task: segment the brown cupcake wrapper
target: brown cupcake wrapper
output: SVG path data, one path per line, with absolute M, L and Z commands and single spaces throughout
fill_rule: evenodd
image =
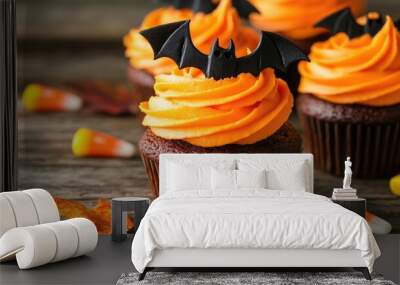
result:
M 145 155 L 142 151 L 141 153 L 140 152 L 141 156 L 148 178 L 150 183 L 151 189 L 151 193 L 153 197 L 154 198 L 155 198 L 159 196 L 159 161 L 155 159 Z
M 386 178 L 396 174 L 400 171 L 400 122 L 396 122 L 384 124 L 341 123 L 321 120 L 304 114 L 300 111 L 300 119 L 304 128 L 304 151 L 313 153 L 316 168 L 328 172 L 337 176 L 342 176 L 344 169 L 344 161 L 348 155 L 353 160 L 353 176 L 360 178 Z

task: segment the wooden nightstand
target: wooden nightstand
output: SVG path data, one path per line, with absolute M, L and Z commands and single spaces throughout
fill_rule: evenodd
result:
M 358 199 L 340 200 L 332 199 L 333 202 L 338 204 L 345 208 L 354 212 L 365 218 L 366 212 L 366 199 L 360 198 L 356 198 Z

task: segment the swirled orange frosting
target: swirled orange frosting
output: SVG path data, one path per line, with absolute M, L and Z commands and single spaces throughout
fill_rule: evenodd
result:
M 205 147 L 211 147 L 229 144 L 253 144 L 270 136 L 274 133 L 287 121 L 292 109 L 293 99 L 287 84 L 283 80 L 276 78 L 273 69 L 267 68 L 257 77 L 247 73 L 243 73 L 236 77 L 215 80 L 211 78 L 206 78 L 196 69 L 174 70 L 172 74 L 156 76 L 154 88 L 156 95 L 150 98 L 148 102 L 142 102 L 139 107 L 146 115 L 142 124 L 149 127 L 157 136 L 167 139 L 175 139 L 184 140 L 194 145 Z
M 314 37 L 324 32 L 323 29 L 313 27 L 318 21 L 330 14 L 340 9 L 347 7 L 351 7 L 354 14 L 359 15 L 364 9 L 364 0 L 250 0 L 259 10 L 260 14 L 255 13 L 250 16 L 252 24 L 264 30 L 280 33 L 294 40 L 302 40 Z
M 301 78 L 299 91 L 303 93 L 310 93 L 326 101 L 339 104 L 360 104 L 374 106 L 386 106 L 400 103 L 400 35 L 391 18 L 387 15 L 385 24 L 379 32 L 373 37 L 368 34 L 350 40 L 345 33 L 340 33 L 323 42 L 316 43 L 311 47 L 310 62 L 300 62 L 299 67 Z
M 236 56 L 242 56 L 247 54 L 247 49 L 255 49 L 259 41 L 259 37 L 256 31 L 244 25 L 241 20 L 236 10 L 232 5 L 231 0 L 221 0 L 217 8 L 212 12 L 208 14 L 198 13 L 193 16 L 190 25 L 190 32 L 194 43 L 197 48 L 204 53 L 208 53 L 215 39 L 219 38 L 220 46 L 225 48 L 228 46 L 230 39 L 233 39 L 236 49 Z M 147 16 L 139 29 L 133 29 L 125 36 L 124 41 L 126 48 L 126 55 L 130 60 L 131 65 L 136 68 L 145 70 L 153 75 L 170 73 L 176 65 L 171 59 L 166 58 L 162 58 L 155 60 L 151 46 L 139 33 L 140 30 L 175 21 L 184 20 L 191 17 L 191 13 L 187 11 L 181 11 L 170 8 L 161 8 L 151 13 Z

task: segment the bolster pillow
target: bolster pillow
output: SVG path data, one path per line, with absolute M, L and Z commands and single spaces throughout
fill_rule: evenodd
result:
M 17 262 L 20 269 L 27 269 L 54 262 L 86 254 L 95 249 L 98 239 L 98 235 L 96 227 L 90 220 L 83 218 L 75 218 L 68 220 L 31 226 L 15 228 L 8 230 L 0 239 L 0 261 L 5 261 L 16 257 Z
M 0 193 L 0 237 L 9 230 L 16 227 L 23 227 L 46 223 L 54 222 L 60 220 L 58 209 L 54 200 L 48 192 L 42 189 L 29 189 L 31 190 L 7 192 Z

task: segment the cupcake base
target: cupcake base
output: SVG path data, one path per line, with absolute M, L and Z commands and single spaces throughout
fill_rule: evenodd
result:
M 132 83 L 133 87 L 137 90 L 140 95 L 140 101 L 147 101 L 151 96 L 155 96 L 154 89 L 153 90 L 154 82 L 154 78 L 152 75 L 145 71 L 138 69 L 134 68 L 129 64 L 128 63 L 127 74 L 128 78 L 131 83 Z
M 360 105 L 342 105 L 326 102 L 308 94 L 299 94 L 297 102 L 297 108 L 304 131 L 304 151 L 313 153 L 316 167 L 337 176 L 342 176 L 344 171 L 344 162 L 347 156 L 350 156 L 353 162 L 353 177 L 364 178 L 385 178 L 390 177 L 400 171 L 400 105 L 385 107 L 372 107 Z
M 163 153 L 297 153 L 301 152 L 302 148 L 301 138 L 299 134 L 290 123 L 286 123 L 274 134 L 266 139 L 257 143 L 249 145 L 234 145 L 234 144 L 217 147 L 206 148 L 192 145 L 184 141 L 178 140 L 167 140 L 159 137 L 152 133 L 150 129 L 146 130 L 139 142 L 139 149 L 151 185 L 153 197 L 158 197 L 159 193 L 159 155 Z

